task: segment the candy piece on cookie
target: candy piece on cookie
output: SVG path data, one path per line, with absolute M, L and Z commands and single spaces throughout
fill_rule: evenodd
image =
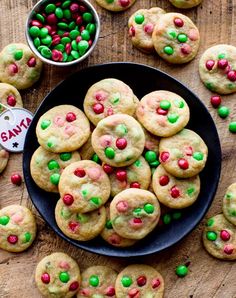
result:
M 172 137 L 170 137 L 161 139 L 159 148 L 160 152 L 159 159 L 165 170 L 174 176 L 180 178 L 187 178 L 192 177 L 200 173 L 203 169 L 207 160 L 208 153 L 208 149 L 205 143 L 201 137 L 193 131 L 188 129 L 184 129 Z
M 107 10 L 114 12 L 118 12 L 123 11 L 127 9 L 132 5 L 134 4 L 136 0 L 96 0 L 97 3 L 102 7 Z
M 196 200 L 199 194 L 200 190 L 200 180 L 199 176 L 195 176 L 190 178 L 182 179 L 178 179 L 173 176 L 166 171 L 162 165 L 159 165 L 155 171 L 152 178 L 152 186 L 155 193 L 159 201 L 164 205 L 170 208 L 179 209 L 187 207 L 193 204 Z
M 5 107 L 1 105 L 2 104 L 9 107 L 9 108 L 16 107 L 23 107 L 23 105 L 20 93 L 18 91 L 15 87 L 9 84 L 5 83 L 0 83 L 0 108 L 0 112 L 3 112 L 5 109 Z
M 58 192 L 58 186 L 60 178 L 62 172 L 66 167 L 72 163 L 81 160 L 79 153 L 77 151 L 71 152 L 57 153 L 53 153 L 46 150 L 40 146 L 34 153 L 31 159 L 30 168 L 31 175 L 34 181 L 38 186 L 46 191 L 53 192 Z
M 124 114 L 117 114 L 107 117 L 100 121 L 95 129 L 92 134 L 92 145 L 96 153 L 103 162 L 112 166 L 117 167 L 121 167 L 130 165 L 136 161 L 142 153 L 144 148 L 145 140 L 145 136 L 142 128 L 140 124 L 132 117 L 128 115 Z
M 9 159 L 9 154 L 0 144 L 0 172 L 1 174 L 6 167 Z
M 220 94 L 228 94 L 236 92 L 236 47 L 229 45 L 225 44 L 221 44 L 212 47 L 206 50 L 201 57 L 199 63 L 199 71 L 200 77 L 205 86 L 211 91 L 216 92 Z
M 58 226 L 64 234 L 70 238 L 80 241 L 87 241 L 94 238 L 100 234 L 103 229 L 105 225 L 106 219 L 106 214 L 105 207 L 101 207 L 91 212 L 81 214 L 83 213 L 72 212 L 64 203 L 61 198 L 57 203 L 55 211 L 55 218 Z
M 44 148 L 49 151 L 58 153 L 67 152 L 71 152 L 76 150 L 80 148 L 88 139 L 90 135 L 90 127 L 88 119 L 82 111 L 76 107 L 71 105 L 59 105 L 49 110 L 41 116 L 37 124 L 36 130 L 36 134 L 38 139 L 39 144 Z
M 154 8 L 146 9 L 141 9 L 137 11 L 130 17 L 128 22 L 129 34 L 130 37 L 133 45 L 140 50 L 146 53 L 151 53 L 154 51 L 154 47 L 152 39 L 152 34 L 156 23 L 159 18 L 159 16 L 165 13 L 166 12 L 162 9 L 158 7 L 152 7 Z
M 105 204 L 108 199 L 110 195 L 110 183 L 109 179 L 107 175 L 104 171 L 102 167 L 93 161 L 87 160 L 80 160 L 82 161 L 75 162 L 66 167 L 62 173 L 60 178 L 59 185 L 59 190 L 62 200 L 66 206 L 68 206 L 71 211 L 84 213 L 92 211 L 100 207 Z
M 0 54 L 0 79 L 3 83 L 7 83 L 12 85 L 18 89 L 25 89 L 30 87 L 39 79 L 43 65 L 40 59 L 39 60 L 26 44 L 18 43 L 12 43 L 3 48 Z
M 187 124 L 189 120 L 190 116 L 189 108 L 185 100 L 181 97 L 175 93 L 164 90 L 158 90 L 150 93 L 144 96 L 139 103 L 136 111 L 136 115 L 139 121 L 148 131 L 157 136 L 163 137 L 167 137 L 171 136 L 175 134 L 184 128 Z
M 194 7 L 198 5 L 203 1 L 201 0 L 169 0 L 172 4 L 173 5 L 178 8 L 183 9 L 188 9 Z
M 219 214 L 212 217 L 207 220 L 205 228 L 203 232 L 203 242 L 204 246 L 208 253 L 215 257 L 219 259 L 230 260 L 236 260 L 236 227 L 232 224 L 225 218 L 223 214 Z
M 99 121 L 108 116 L 115 114 L 122 113 L 130 115 L 134 114 L 136 107 L 136 99 L 131 88 L 128 85 L 121 81 L 113 78 L 107 78 L 109 79 L 104 79 L 92 85 L 87 92 L 84 101 L 84 110 L 87 116 L 91 122 L 95 125 L 97 125 Z
M 170 63 L 176 64 L 180 64 L 188 62 L 193 59 L 196 55 L 198 51 L 200 41 L 200 37 L 198 29 L 190 19 L 186 16 L 182 14 L 178 13 L 167 13 L 162 15 L 161 15 L 155 26 L 152 37 L 155 49 L 158 54 L 165 60 Z
M 81 275 L 82 279 L 81 287 L 77 295 L 77 298 L 92 297 L 102 298 L 103 297 L 117 297 L 115 291 L 115 282 L 117 277 L 117 273 L 111 268 L 107 266 L 92 266 L 84 270 Z
M 142 239 L 154 229 L 158 223 L 160 215 L 160 208 L 159 203 L 157 199 L 154 194 L 146 190 L 138 189 L 126 189 L 115 196 L 111 202 L 110 207 L 110 218 L 112 222 L 113 229 L 121 236 L 130 239 Z
M 223 213 L 227 220 L 233 224 L 236 225 L 236 183 L 232 183 L 227 189 L 225 195 L 223 199 Z
M 64 298 L 69 298 L 74 296 L 77 292 L 80 286 L 81 279 L 79 267 L 75 260 L 68 255 L 60 252 L 56 252 L 43 258 L 38 264 L 36 268 L 35 277 L 35 281 L 38 288 L 42 295 L 49 298 L 53 297 Z
M 0 210 L 0 248 L 10 252 L 21 252 L 27 249 L 31 245 L 35 238 L 37 229 L 35 219 L 33 215 L 29 209 L 20 205 L 12 205 L 5 207 Z
M 116 297 L 126 297 L 130 298 L 143 297 L 149 297 L 162 298 L 164 294 L 164 282 L 163 278 L 159 272 L 152 267 L 144 264 L 134 264 L 128 266 L 121 271 L 118 276 L 116 280 L 115 288 L 116 292 Z

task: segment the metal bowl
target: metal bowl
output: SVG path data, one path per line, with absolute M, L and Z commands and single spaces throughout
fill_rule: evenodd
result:
M 79 58 L 75 60 L 68 62 L 59 62 L 48 59 L 42 56 L 35 46 L 31 37 L 29 34 L 29 25 L 35 14 L 41 12 L 42 8 L 46 5 L 45 4 L 53 2 L 50 0 L 40 0 L 32 9 L 27 18 L 25 30 L 25 34 L 28 45 L 36 56 L 45 63 L 57 66 L 68 66 L 73 65 L 82 61 L 90 55 L 94 49 L 96 45 L 99 38 L 100 32 L 100 20 L 96 10 L 95 9 L 91 3 L 87 0 L 79 0 L 78 2 L 82 3 L 83 4 L 87 7 L 88 7 L 94 18 L 96 26 L 96 31 L 92 46 L 91 46 L 85 54 Z

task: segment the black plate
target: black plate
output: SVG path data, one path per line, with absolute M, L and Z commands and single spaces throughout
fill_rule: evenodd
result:
M 215 125 L 209 113 L 203 104 L 189 89 L 173 78 L 158 70 L 144 65 L 129 63 L 109 63 L 111 64 L 98 65 L 87 68 L 75 73 L 62 82 L 53 90 L 48 94 L 38 109 L 29 128 L 26 138 L 23 159 L 23 168 L 26 185 L 30 196 L 33 203 L 43 218 L 55 232 L 70 243 L 80 248 L 103 255 L 125 257 L 146 255 L 157 252 L 169 247 L 179 241 L 185 236 L 198 224 L 205 214 L 209 207 L 214 197 L 217 187 L 220 175 L 221 167 L 221 151 L 219 139 Z M 59 230 L 54 217 L 54 211 L 57 200 L 59 196 L 56 194 L 48 193 L 38 188 L 30 176 L 30 164 L 31 156 L 38 146 L 35 130 L 37 122 L 41 115 L 54 106 L 62 104 L 71 104 L 83 109 L 83 100 L 87 90 L 91 85 L 100 80 L 109 77 L 116 78 L 122 80 L 131 87 L 136 95 L 141 98 L 146 94 L 152 91 L 158 90 L 168 90 L 177 93 L 185 99 L 190 107 L 191 115 L 188 127 L 196 132 L 203 138 L 207 145 L 209 150 L 209 154 L 206 166 L 200 175 L 201 179 L 201 191 L 198 199 L 191 207 L 186 208 L 181 219 L 175 221 L 159 230 L 155 230 L 145 238 L 132 247 L 128 248 L 114 248 L 98 237 L 96 239 L 86 242 L 79 242 L 71 239 L 66 236 Z

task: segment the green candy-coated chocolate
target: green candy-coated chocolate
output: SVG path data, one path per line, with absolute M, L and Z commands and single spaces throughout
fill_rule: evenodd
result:
M 193 158 L 198 161 L 199 161 L 203 160 L 204 156 L 205 155 L 201 152 L 194 152 L 193 154 Z
M 55 173 L 51 175 L 50 178 L 50 182 L 54 185 L 58 185 L 60 178 L 60 174 L 56 173 Z
M 59 29 L 58 31 L 57 29 L 57 33 L 60 37 L 64 36 L 62 35 L 67 31 L 63 30 Z
M 136 24 L 142 24 L 143 23 L 145 19 L 144 15 L 140 14 L 138 14 L 135 16 L 135 20 Z
M 50 49 L 48 47 L 44 47 L 41 51 L 42 56 L 48 59 L 50 59 L 52 57 L 52 53 Z
M 55 145 L 54 144 L 52 141 L 48 141 L 47 144 L 48 147 L 51 148 Z
M 67 20 L 71 19 L 71 11 L 68 9 L 64 9 L 63 12 L 63 17 L 67 19 Z
M 190 196 L 192 196 L 195 191 L 195 188 L 193 187 L 191 187 L 187 189 L 186 193 Z
M 89 279 L 89 284 L 94 287 L 97 287 L 99 284 L 99 277 L 96 275 L 91 275 Z
M 159 160 L 157 160 L 148 164 L 152 167 L 156 167 L 155 168 L 159 165 L 160 165 L 160 164 Z
M 185 277 L 188 273 L 188 269 L 186 265 L 180 265 L 176 267 L 176 271 L 175 271 L 177 276 L 181 277 Z
M 161 100 L 160 105 L 161 108 L 165 110 L 167 110 L 171 107 L 171 103 L 167 100 Z
M 110 159 L 113 159 L 115 156 L 115 151 L 112 147 L 109 147 L 105 148 L 105 156 Z
M 218 59 L 223 59 L 227 56 L 226 55 L 225 53 L 221 53 L 218 55 Z
M 72 55 L 74 59 L 78 59 L 80 56 L 79 52 L 75 50 L 73 50 L 71 51 L 71 55 Z
M 96 31 L 96 25 L 92 23 L 89 23 L 88 25 L 87 23 L 86 30 L 88 30 L 91 35 L 95 33 Z
M 52 41 L 52 37 L 49 35 L 45 36 L 47 37 L 41 38 L 41 42 L 46 45 L 49 46 L 51 45 Z
M 167 32 L 170 37 L 174 39 L 174 37 L 175 39 L 177 35 L 176 31 L 175 31 L 171 29 L 169 30 L 167 31 L 169 32 Z
M 83 19 L 86 23 L 90 23 L 93 19 L 93 15 L 89 12 L 84 12 L 86 13 L 83 13 L 82 17 Z
M 236 217 L 236 210 L 232 208 L 232 209 L 229 210 L 229 215 L 233 217 Z
M 64 153 L 61 153 L 60 155 L 60 159 L 63 161 L 67 161 L 71 159 L 72 155 L 72 153 L 68 152 Z
M 45 12 L 48 14 L 53 13 L 55 11 L 56 7 L 56 5 L 51 3 L 49 3 L 45 8 Z
M 205 82 L 204 84 L 206 87 L 208 89 L 212 91 L 216 90 L 215 89 L 215 87 L 213 83 L 209 82 Z
M 166 224 L 170 224 L 171 222 L 171 215 L 169 214 L 165 214 L 163 217 L 163 223 Z
M 211 226 L 214 224 L 214 220 L 215 219 L 212 218 L 208 219 L 208 220 L 206 224 L 206 226 L 210 227 Z
M 133 215 L 136 217 L 138 217 L 142 215 L 142 208 L 137 208 L 133 210 Z
M 64 22 L 59 22 L 57 25 L 59 26 L 57 27 L 63 30 L 67 30 L 68 28 L 68 24 L 67 24 Z
M 88 41 L 85 40 L 81 40 L 78 44 L 78 50 L 80 54 L 80 55 L 84 55 L 87 50 L 89 47 Z
M 68 56 L 66 52 L 63 52 L 63 62 L 66 62 L 68 58 Z
M 61 43 L 65 45 L 66 45 L 66 44 L 71 42 L 71 39 L 68 37 L 62 37 L 61 39 Z
M 174 49 L 170 46 L 165 46 L 163 49 L 164 53 L 168 55 L 172 55 L 174 53 Z
M 102 200 L 101 199 L 100 197 L 91 197 L 90 200 L 90 202 L 98 206 L 100 205 Z
M 77 22 L 73 21 L 69 23 L 68 27 L 70 30 L 74 30 L 76 26 L 76 23 Z
M 67 0 L 63 2 L 61 6 L 62 8 L 66 8 L 70 6 L 71 2 L 71 0 Z
M 58 19 L 64 18 L 63 17 L 63 10 L 59 7 L 58 6 L 55 10 L 55 14 Z
M 183 43 L 187 41 L 188 39 L 187 35 L 182 33 L 178 35 L 177 38 L 179 42 Z
M 21 60 L 23 56 L 23 50 L 17 50 L 14 54 L 15 61 L 16 60 Z
M 33 37 L 38 37 L 40 33 L 40 29 L 36 26 L 32 26 L 29 30 L 29 34 Z
M 6 215 L 2 216 L 0 218 L 0 225 L 4 225 L 4 226 L 8 224 L 10 220 L 10 217 Z
M 105 225 L 107 229 L 112 229 L 113 228 L 112 223 L 112 221 L 111 220 L 107 220 Z
M 127 134 L 128 132 L 128 130 L 125 124 L 118 124 L 115 129 L 115 131 L 117 134 L 117 135 L 121 137 Z
M 45 19 L 43 15 L 39 13 L 36 14 L 36 19 L 40 21 L 42 23 L 46 22 L 45 21 Z
M 150 150 L 146 152 L 145 155 L 145 159 L 148 163 L 152 163 L 156 161 L 157 159 L 157 154 L 153 151 Z
M 68 272 L 60 272 L 59 277 L 60 281 L 64 283 L 67 283 L 70 279 L 70 274 L 69 276 Z
M 43 120 L 41 123 L 41 129 L 45 130 L 46 129 L 50 126 L 51 122 L 50 120 Z
M 225 118 L 228 117 L 228 116 L 230 112 L 229 108 L 225 106 L 220 106 L 218 109 L 218 114 L 221 118 Z
M 33 42 L 35 47 L 38 48 L 41 44 L 40 38 L 39 37 L 35 37 L 37 38 L 34 38 Z
M 142 166 L 142 162 L 138 159 L 139 160 L 136 160 L 134 164 L 135 164 L 136 167 L 138 167 Z
M 182 109 L 184 106 L 184 102 L 183 101 L 179 99 L 175 99 L 174 102 L 175 106 Z
M 226 193 L 225 196 L 226 199 L 232 199 L 233 198 L 233 194 L 231 193 Z
M 236 122 L 231 122 L 229 125 L 229 131 L 232 133 L 236 133 Z
M 40 31 L 40 36 L 41 38 L 45 38 L 48 34 L 48 29 L 46 28 L 41 28 Z
M 177 220 L 181 218 L 182 217 L 182 213 L 180 212 L 175 212 L 172 214 L 172 218 L 175 220 Z
M 64 52 L 65 48 L 66 47 L 62 44 L 61 43 L 57 44 L 54 48 L 62 52 Z
M 175 113 L 171 113 L 173 114 L 169 114 L 167 117 L 167 118 L 169 122 L 169 123 L 174 124 L 172 123 L 176 123 L 179 118 L 179 115 Z
M 208 231 L 206 234 L 207 239 L 210 241 L 215 241 L 217 238 L 217 234 L 216 233 L 212 231 Z
M 110 4 L 114 2 L 114 0 L 106 0 L 107 3 Z
M 27 232 L 24 234 L 24 238 L 23 243 L 26 243 L 30 241 L 32 237 L 31 234 L 32 233 Z
M 155 208 L 153 208 L 155 207 L 151 204 L 148 203 L 144 205 L 144 211 L 148 214 L 152 214 L 153 213 Z
M 66 219 L 69 219 L 70 218 L 72 214 L 68 208 L 64 207 L 63 208 L 61 211 L 61 216 Z
M 67 62 L 73 61 L 74 59 L 74 57 L 70 54 L 67 59 Z
M 83 197 L 86 197 L 88 195 L 89 191 L 87 189 L 83 189 L 81 192 Z
M 70 38 L 73 40 L 77 38 L 80 34 L 81 33 L 77 30 L 71 30 L 71 32 L 69 34 Z
M 48 163 L 48 169 L 51 170 L 56 169 L 60 169 L 60 167 L 57 161 L 53 160 L 50 160 Z
M 94 153 L 91 159 L 92 160 L 97 163 L 99 163 L 97 164 L 101 163 L 101 161 L 96 153 Z
M 124 276 L 121 278 L 121 282 L 124 287 L 128 287 L 133 283 L 132 279 L 128 276 Z
M 90 38 L 90 34 L 88 30 L 84 29 L 81 33 L 81 35 L 82 39 L 88 41 Z
M 78 49 L 77 43 L 76 40 L 74 40 L 71 42 L 71 46 L 73 50 L 77 51 Z

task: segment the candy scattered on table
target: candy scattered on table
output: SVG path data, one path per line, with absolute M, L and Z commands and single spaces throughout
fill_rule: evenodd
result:
M 222 101 L 220 96 L 218 95 L 215 95 L 211 96 L 211 97 L 210 101 L 212 105 L 214 108 L 218 108 L 221 104 L 221 100 Z
M 229 116 L 230 112 L 229 108 L 225 106 L 221 106 L 217 109 L 219 110 L 217 111 L 219 116 L 222 118 L 227 118 Z
M 181 277 L 185 277 L 188 273 L 188 267 L 185 265 L 179 265 L 176 267 L 176 271 L 175 271 L 177 276 Z
M 232 133 L 236 133 L 236 122 L 234 121 L 230 123 L 229 126 L 229 131 Z
M 16 173 L 15 173 L 11 175 L 11 180 L 12 184 L 19 186 L 20 186 L 22 182 L 22 178 L 20 174 Z

